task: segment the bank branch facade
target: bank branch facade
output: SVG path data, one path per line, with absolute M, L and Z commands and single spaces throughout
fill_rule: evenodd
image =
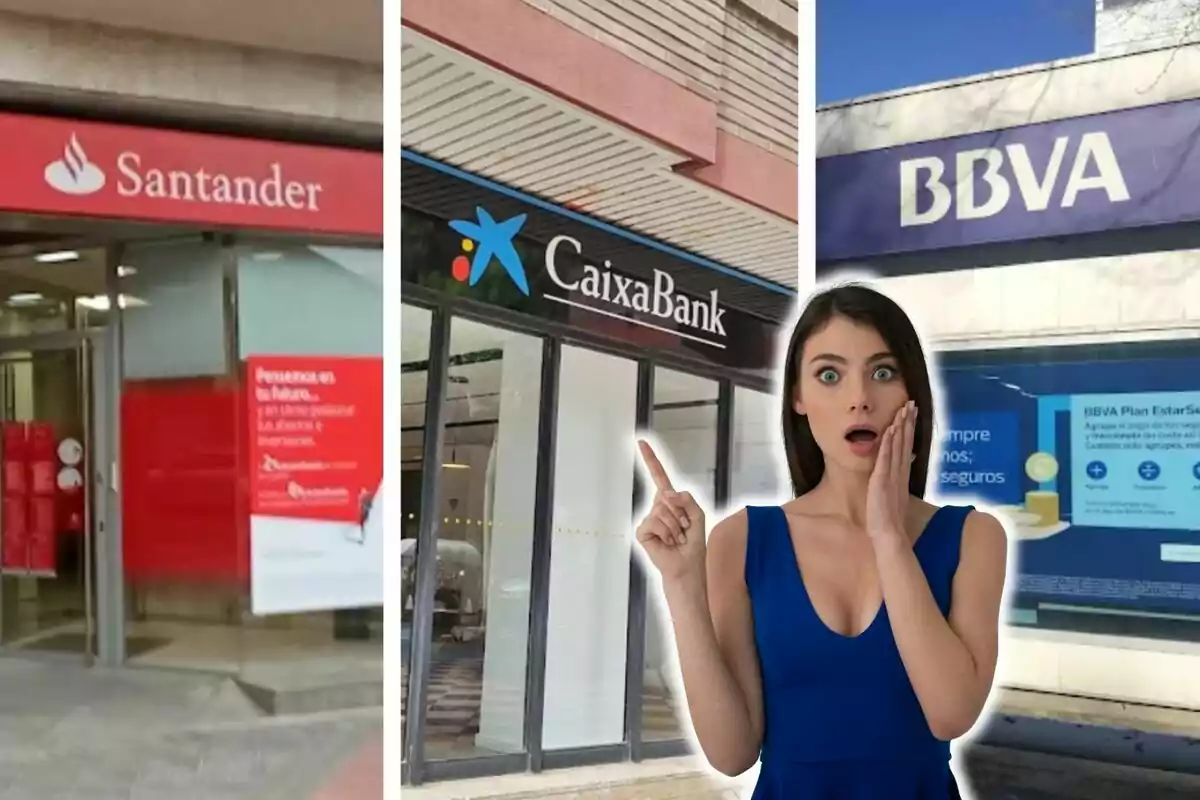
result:
M 1200 262 L 1200 158 L 1192 144 L 1200 113 L 1196 46 L 1166 51 L 1076 62 L 918 89 L 821 109 L 818 124 L 828 132 L 818 159 L 818 275 L 854 268 L 870 270 L 919 317 L 938 353 L 947 415 L 939 487 L 945 496 L 976 496 L 1001 509 L 1019 542 L 1017 572 L 1000 681 L 1010 687 L 1160 706 L 1200 709 L 1200 683 L 1166 678 L 1200 673 Z M 977 109 L 978 113 L 950 117 L 944 109 Z M 1018 124 L 1002 109 L 1025 108 Z

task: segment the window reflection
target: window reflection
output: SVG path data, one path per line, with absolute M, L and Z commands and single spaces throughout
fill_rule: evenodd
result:
M 452 320 L 445 398 L 445 425 L 438 508 L 426 510 L 438 516 L 436 581 L 433 601 L 429 689 L 426 701 L 425 752 L 433 760 L 524 751 L 525 688 L 539 424 L 542 340 L 466 320 Z M 420 489 L 412 488 L 407 496 L 419 513 Z

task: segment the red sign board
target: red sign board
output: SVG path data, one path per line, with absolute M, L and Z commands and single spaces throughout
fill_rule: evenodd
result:
M 11 114 L 0 114 L 0 209 L 19 212 L 70 215 L 382 237 L 382 157 L 381 153 Z
M 382 477 L 383 399 L 382 360 L 375 358 L 311 357 L 271 357 L 248 358 L 246 384 L 249 407 L 250 514 L 311 520 L 361 523 Z

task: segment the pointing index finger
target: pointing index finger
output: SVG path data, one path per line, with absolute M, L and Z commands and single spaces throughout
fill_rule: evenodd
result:
M 643 440 L 639 440 L 638 445 L 644 463 L 658 492 L 670 492 L 674 491 L 672 484 L 663 466 L 649 443 Z

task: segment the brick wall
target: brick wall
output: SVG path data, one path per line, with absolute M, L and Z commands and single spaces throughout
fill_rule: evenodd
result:
M 718 104 L 720 128 L 795 162 L 796 156 L 797 103 L 796 0 L 524 0 L 545 13 Z

